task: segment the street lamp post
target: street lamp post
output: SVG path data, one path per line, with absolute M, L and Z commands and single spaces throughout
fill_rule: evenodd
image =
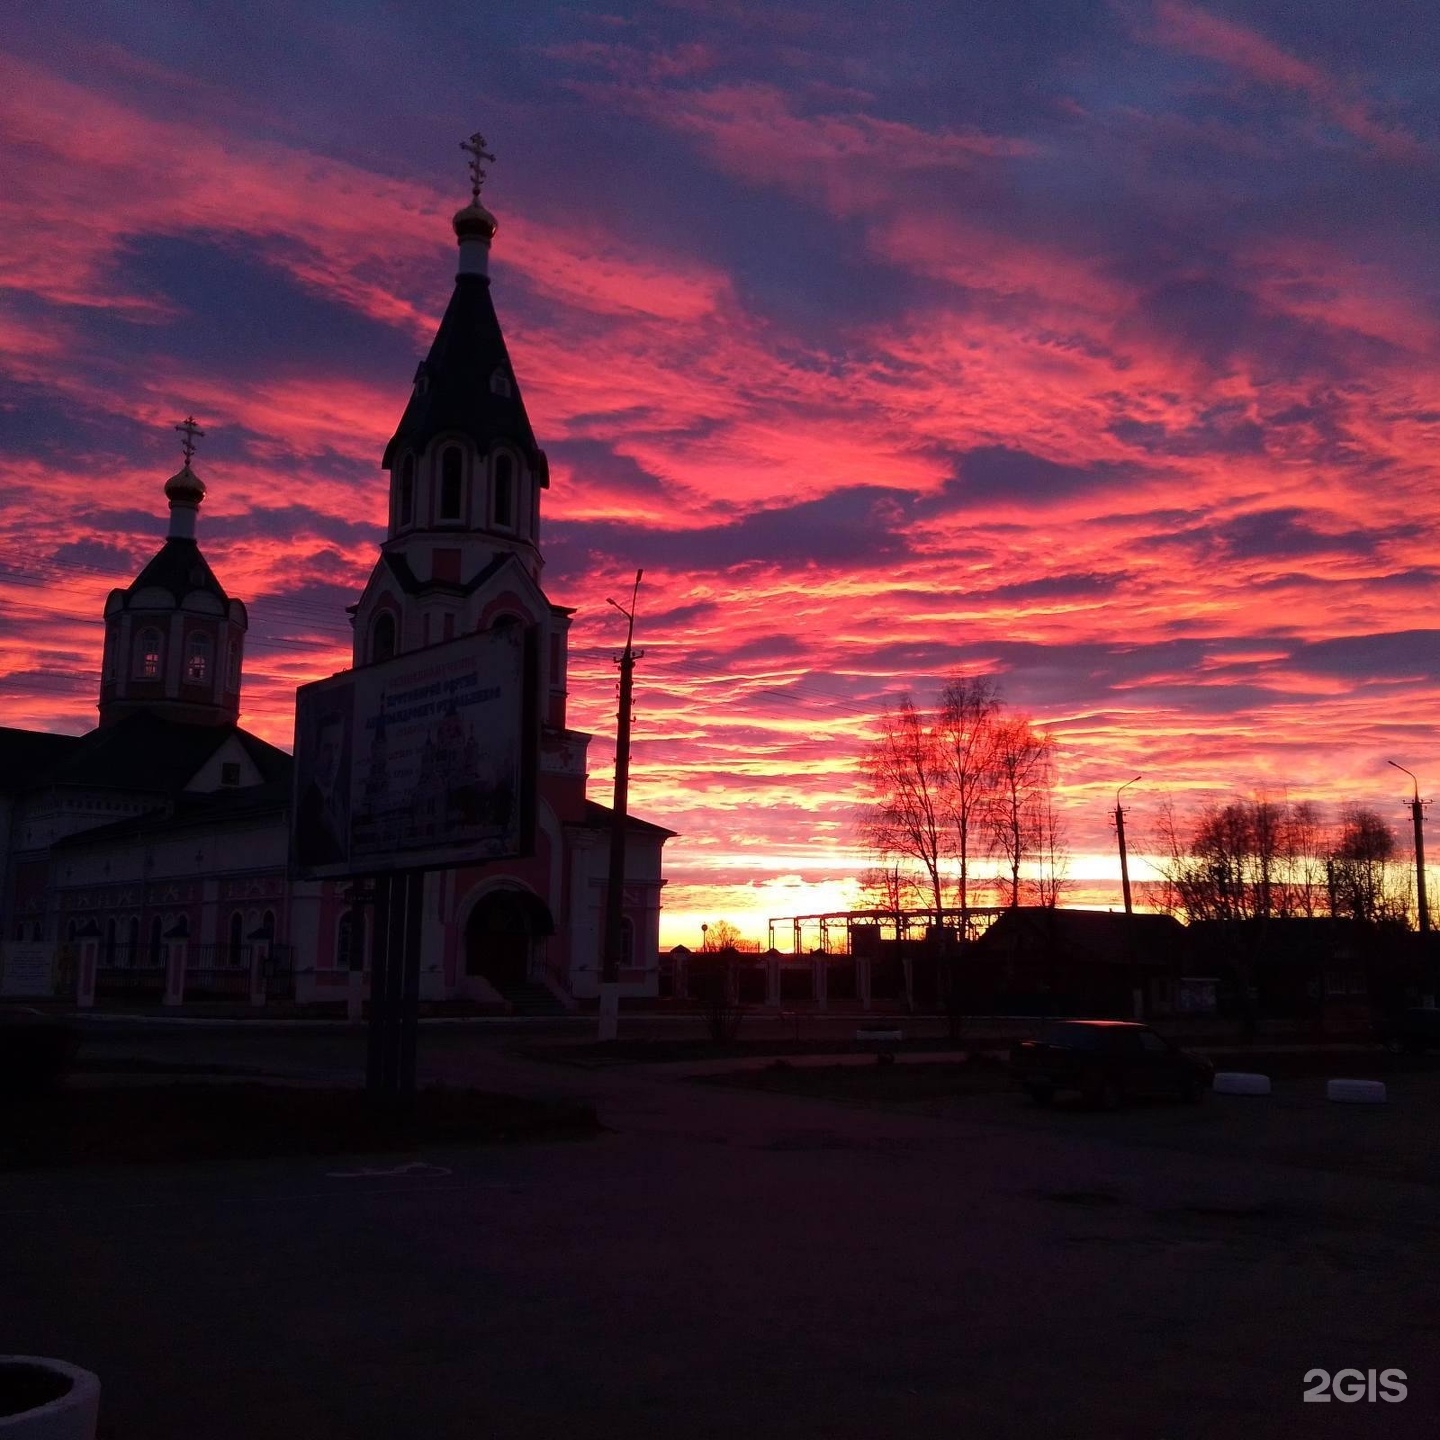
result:
M 607 597 L 607 602 L 627 620 L 625 649 L 616 660 L 620 670 L 613 809 L 602 946 L 598 1038 L 603 1041 L 616 1039 L 618 1020 L 619 968 L 622 961 L 624 889 L 625 877 L 633 674 L 636 661 L 644 655 L 633 647 L 636 600 L 643 571 L 637 570 L 629 610 Z
M 1124 826 L 1124 812 L 1121 801 L 1123 790 L 1142 779 L 1142 775 L 1138 775 L 1117 789 L 1114 816 L 1117 834 L 1125 914 L 1129 915 L 1133 914 L 1132 894 L 1128 870 L 1128 859 Z
M 1430 929 L 1426 885 L 1423 832 L 1423 803 L 1418 792 L 1418 781 L 1412 772 L 1393 761 L 1387 761 L 1390 765 L 1410 777 L 1413 785 L 1413 797 L 1410 803 L 1413 823 L 1419 929 L 1422 936 L 1428 935 Z

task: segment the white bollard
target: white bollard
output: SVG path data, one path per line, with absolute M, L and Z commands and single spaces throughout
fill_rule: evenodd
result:
M 1387 1102 L 1387 1090 L 1383 1082 L 1369 1080 L 1343 1079 L 1330 1079 L 1327 1083 L 1326 1095 L 1328 1100 L 1347 1103 L 1382 1104 Z
M 91 1372 L 59 1360 L 33 1356 L 11 1355 L 0 1357 L 0 1440 L 95 1440 L 100 1396 L 100 1380 Z
M 1221 1094 L 1250 1095 L 1269 1095 L 1271 1091 L 1271 1082 L 1269 1077 L 1262 1074 L 1242 1072 L 1217 1072 L 1213 1078 L 1213 1092 Z

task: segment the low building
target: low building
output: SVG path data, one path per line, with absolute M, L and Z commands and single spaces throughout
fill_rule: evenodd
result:
M 11 995 L 68 992 L 81 985 L 100 997 L 164 998 L 171 957 L 183 948 L 196 966 L 218 956 L 234 970 L 281 953 L 290 907 L 287 851 L 290 756 L 239 726 L 246 608 L 226 594 L 198 547 L 195 522 L 206 489 L 189 465 L 193 447 L 187 435 L 185 466 L 165 484 L 171 519 L 165 542 L 129 586 L 112 591 L 106 603 L 98 728 L 78 737 L 0 729 L 0 990 Z M 80 971 L 82 951 L 89 954 L 90 972 Z
M 1058 1015 L 1125 1018 L 1170 1012 L 1185 962 L 1185 927 L 1170 916 L 1043 907 L 1016 907 L 1003 912 L 977 941 L 966 947 L 959 970 L 961 1008 L 971 1013 Z

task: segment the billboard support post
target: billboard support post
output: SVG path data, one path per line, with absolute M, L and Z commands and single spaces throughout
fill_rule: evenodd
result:
M 374 905 L 374 877 L 356 878 L 345 892 L 351 909 L 351 925 L 349 951 L 346 961 L 348 966 L 347 1021 L 358 1022 L 362 1017 L 367 924 L 367 910 Z
M 372 1095 L 413 1096 L 416 1079 L 416 1037 L 418 1026 L 418 992 L 424 872 L 407 870 L 375 877 L 375 917 L 366 1088 Z
M 293 872 L 300 879 L 350 883 L 364 877 L 374 905 L 366 1086 L 372 1094 L 408 1096 L 415 1088 L 424 873 L 533 855 L 539 767 L 539 649 L 534 627 L 498 626 L 336 674 L 298 689 L 291 849 Z M 352 948 L 363 933 L 363 901 L 352 891 Z M 347 1014 L 358 1010 L 359 974 L 353 975 Z

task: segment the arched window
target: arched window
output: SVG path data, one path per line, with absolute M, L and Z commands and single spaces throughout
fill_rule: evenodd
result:
M 233 965 L 241 964 L 243 947 L 243 917 L 240 911 L 235 911 L 231 916 L 228 929 L 228 962 Z
M 152 918 L 149 934 L 148 956 L 150 964 L 159 965 L 161 958 L 162 940 L 163 930 L 161 917 L 157 915 Z
M 228 648 L 228 674 L 227 678 L 228 688 L 232 691 L 239 691 L 242 644 L 240 636 L 236 635 L 231 638 Z
M 186 666 L 186 681 L 195 684 L 205 683 L 209 677 L 211 649 L 211 642 L 208 636 L 202 633 L 194 633 L 189 638 L 187 647 Z
M 105 932 L 104 963 L 108 966 L 114 964 L 116 955 L 117 941 L 117 920 L 112 917 L 107 922 Z
M 266 910 L 262 916 L 261 928 L 266 937 L 273 940 L 276 927 L 276 918 L 273 910 Z
M 373 622 L 371 637 L 371 662 L 375 663 L 393 658 L 396 652 L 396 628 L 394 616 L 388 611 L 382 611 Z
M 412 523 L 414 511 L 414 492 L 415 460 L 413 454 L 406 454 L 402 459 L 398 493 L 397 514 L 397 525 L 406 527 Z
M 160 678 L 161 671 L 162 638 L 158 629 L 148 626 L 141 633 L 136 643 L 135 662 L 135 673 L 138 677 L 148 679 Z
M 335 970 L 344 971 L 350 969 L 352 962 L 352 946 L 354 939 L 355 911 L 346 909 L 341 915 L 338 922 L 334 966 Z M 366 940 L 362 921 L 360 969 L 366 968 L 365 944 Z
M 462 453 L 457 446 L 446 447 L 442 454 L 439 519 L 461 519 L 462 495 Z
M 502 366 L 496 369 L 492 374 L 490 381 L 490 392 L 502 398 L 511 398 L 512 392 L 511 379 Z
M 334 966 L 335 970 L 344 970 L 349 968 L 350 960 L 350 950 L 353 939 L 353 911 L 347 910 L 340 915 L 337 928 Z
M 137 958 L 140 947 L 140 922 L 138 916 L 132 916 L 129 921 L 126 954 L 123 963 L 128 964 L 134 964 Z
M 116 670 L 116 637 L 114 631 L 107 627 L 104 645 L 103 658 L 103 675 L 106 680 L 114 680 Z
M 494 464 L 494 522 L 497 526 L 510 527 L 514 525 L 514 468 L 512 459 L 507 455 L 502 454 L 496 457 Z

